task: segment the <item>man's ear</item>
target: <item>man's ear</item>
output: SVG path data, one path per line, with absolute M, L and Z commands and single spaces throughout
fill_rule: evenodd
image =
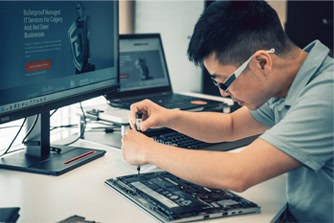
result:
M 261 69 L 263 70 L 266 63 L 266 61 L 261 58 L 258 57 L 257 60 L 259 63 Z
M 254 56 L 256 59 L 258 68 L 264 71 L 270 71 L 272 67 L 272 59 L 270 55 L 267 52 L 263 51 L 257 51 Z

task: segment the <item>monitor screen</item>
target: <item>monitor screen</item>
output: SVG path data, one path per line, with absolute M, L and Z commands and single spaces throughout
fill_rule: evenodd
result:
M 116 3 L 111 1 L 0 1 L 1 48 L 0 55 L 0 123 L 6 122 L 32 114 L 73 103 L 93 96 L 102 95 L 102 91 L 111 90 L 118 85 L 117 67 L 118 43 L 118 24 Z
M 15 154 L 2 155 L 0 159 L 0 167 L 3 168 L 55 175 L 61 174 L 103 155 L 105 151 L 82 148 L 67 148 L 61 146 L 55 149 L 50 144 L 50 118 L 49 111 L 70 104 L 115 91 L 119 88 L 118 61 L 118 1 L 109 0 L 101 1 L 0 1 L 0 25 L 1 31 L 0 70 L 0 124 L 36 114 L 41 114 L 40 139 L 28 144 L 23 154 Z
M 123 92 L 146 89 L 160 87 L 166 87 L 170 86 L 169 80 L 161 43 L 159 37 L 153 38 L 126 38 L 120 39 L 120 91 Z

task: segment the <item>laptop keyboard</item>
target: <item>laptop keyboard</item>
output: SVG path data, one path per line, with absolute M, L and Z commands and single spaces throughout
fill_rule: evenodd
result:
M 163 134 L 152 138 L 156 141 L 163 144 L 170 145 L 183 148 L 194 149 L 199 149 L 207 146 L 212 145 L 212 144 L 200 141 L 180 133 L 176 132 L 169 132 L 171 133 Z
M 258 135 L 248 137 L 231 142 L 211 143 L 200 141 L 190 137 L 171 129 L 165 128 L 161 128 L 159 129 L 150 129 L 144 132 L 145 135 L 152 138 L 157 142 L 168 145 L 189 149 L 207 150 L 216 151 L 228 151 L 234 149 L 243 147 L 248 145 L 257 139 Z
M 152 138 L 157 142 L 164 144 L 183 148 L 192 149 L 199 149 L 210 146 L 211 145 L 215 145 L 212 143 L 208 143 L 201 141 L 195 139 L 178 132 L 170 129 L 162 129 L 157 131 L 153 130 L 153 132 L 150 132 L 144 133 L 148 136 Z

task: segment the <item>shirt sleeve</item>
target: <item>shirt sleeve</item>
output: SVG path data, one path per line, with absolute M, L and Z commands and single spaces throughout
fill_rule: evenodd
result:
M 264 125 L 268 127 L 273 127 L 271 126 L 275 125 L 274 113 L 271 107 L 271 103 L 272 99 L 269 99 L 271 100 L 267 102 L 258 109 L 256 110 L 250 110 L 250 113 L 255 120 Z
M 282 120 L 259 137 L 261 138 L 274 146 L 302 163 L 315 171 L 317 171 L 329 161 L 333 159 L 333 90 L 333 78 L 332 78 L 315 81 L 311 86 L 307 86 L 304 91 L 298 98 Z M 256 113 L 255 117 L 257 120 L 258 113 Z

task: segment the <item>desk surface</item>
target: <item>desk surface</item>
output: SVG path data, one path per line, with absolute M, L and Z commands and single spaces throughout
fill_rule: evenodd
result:
M 32 222 L 36 223 L 43 222 L 57 222 L 73 215 L 80 215 L 84 217 L 88 220 L 93 220 L 99 222 L 120 222 L 124 223 L 131 222 L 158 222 L 154 218 L 128 200 L 111 189 L 104 185 L 104 181 L 109 178 L 136 173 L 136 167 L 129 165 L 122 160 L 120 151 L 106 146 L 93 144 L 89 142 L 81 141 L 76 144 L 79 146 L 106 150 L 107 152 L 105 156 L 69 172 L 58 177 L 13 171 L 0 169 L 0 207 L 12 207 L 17 206 L 21 208 L 19 222 Z M 262 207 L 262 212 L 258 214 L 215 219 L 206 222 L 270 222 L 283 210 L 286 201 L 285 192 L 285 175 L 283 175 L 255 186 L 240 195 L 256 203 Z M 148 165 L 142 167 L 142 172 L 149 172 L 158 169 L 153 166 Z

